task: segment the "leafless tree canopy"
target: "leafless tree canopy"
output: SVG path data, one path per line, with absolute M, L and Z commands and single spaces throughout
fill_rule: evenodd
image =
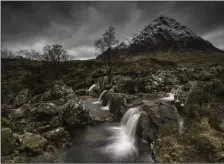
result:
M 60 45 L 56 44 L 52 45 L 47 45 L 43 48 L 44 54 L 45 61 L 46 60 L 56 62 L 61 62 L 69 60 L 69 55 L 67 51 Z
M 101 39 L 96 40 L 95 45 L 96 48 L 100 49 L 101 53 L 108 53 L 107 55 L 107 59 L 104 65 L 105 68 L 107 73 L 108 78 L 108 82 L 110 86 L 112 83 L 112 73 L 114 66 L 114 60 L 111 55 L 112 55 L 112 46 L 117 44 L 118 42 L 115 37 L 115 28 L 111 26 L 110 25 L 108 29 L 106 29 L 105 34 L 104 32 Z
M 15 56 L 12 51 L 10 51 L 6 49 L 2 50 L 1 51 L 1 58 L 7 59 L 11 59 L 15 57 Z
M 68 53 L 61 45 L 55 44 L 53 45 L 46 45 L 43 49 L 44 54 L 43 55 L 44 60 L 52 62 L 51 63 L 52 67 L 54 70 L 57 77 L 59 76 L 60 69 L 65 65 L 63 63 L 71 59 L 71 57 Z

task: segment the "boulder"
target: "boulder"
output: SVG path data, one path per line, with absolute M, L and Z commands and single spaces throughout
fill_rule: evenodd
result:
M 36 103 L 32 109 L 32 113 L 33 115 L 37 114 L 41 114 L 42 112 L 42 114 L 51 115 L 55 115 L 59 113 L 60 113 L 60 111 L 58 107 L 58 106 L 51 102 L 42 102 L 38 104 L 37 105 Z
M 69 87 L 66 85 L 65 84 L 63 81 L 64 80 L 58 80 L 60 81 L 56 81 L 56 83 L 54 85 L 53 89 L 51 91 L 51 97 L 54 99 L 58 99 L 62 97 L 66 97 L 65 96 L 70 94 L 74 94 L 74 93 L 71 87 Z
M 32 108 L 31 104 L 25 103 L 27 104 L 24 104 L 16 109 L 11 109 L 9 114 L 9 118 L 13 120 L 17 120 L 23 118 L 27 118 L 31 116 L 31 110 Z
M 16 97 L 13 103 L 15 107 L 17 107 L 27 102 L 28 100 L 29 93 L 29 89 L 23 89 L 23 90 L 19 92 L 19 93 Z
M 189 81 L 189 77 L 188 76 L 185 72 L 182 72 L 178 74 L 177 77 L 178 77 L 180 82 L 183 83 L 187 83 Z
M 137 128 L 138 137 L 139 136 L 145 140 L 149 142 L 151 142 L 155 139 L 155 135 L 153 123 L 149 115 L 144 111 L 142 111 L 140 116 Z
M 68 102 L 63 105 L 59 107 L 60 112 L 61 111 L 63 116 L 63 120 L 69 125 L 73 125 L 84 124 L 88 123 L 90 120 L 89 112 L 85 107 L 82 101 L 77 99 L 70 99 Z
M 47 140 L 43 137 L 39 135 L 30 133 L 25 133 L 22 138 L 21 145 L 22 143 L 22 148 L 27 150 L 28 152 L 33 153 L 39 153 L 43 152 L 44 146 L 47 144 Z
M 110 113 L 114 114 L 118 117 L 116 118 L 120 118 L 122 113 L 122 111 L 126 111 L 127 109 L 124 105 L 125 99 L 125 95 L 120 93 L 111 93 L 109 96 L 109 109 Z
M 49 140 L 54 142 L 56 145 L 61 146 L 65 143 L 68 142 L 70 142 L 70 137 L 67 131 L 64 131 L 66 130 L 62 127 L 61 127 L 54 129 L 43 134 L 43 136 Z
M 176 122 L 178 121 L 177 114 L 173 106 L 172 106 L 168 104 L 162 103 L 151 101 L 145 101 L 143 105 L 141 105 L 142 110 L 146 112 L 149 116 L 152 122 L 158 127 L 163 124 Z
M 61 98 L 63 98 L 68 95 L 70 94 L 74 94 L 73 90 L 72 88 L 67 86 L 63 81 L 64 80 L 59 80 L 57 81 L 56 81 L 53 87 L 53 88 L 50 89 L 43 93 L 44 94 L 36 95 L 31 101 L 31 102 L 37 102 L 44 101 L 57 100 Z

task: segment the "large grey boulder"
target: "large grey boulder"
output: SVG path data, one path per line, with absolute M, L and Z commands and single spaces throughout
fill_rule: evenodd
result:
M 63 105 L 59 107 L 59 109 L 61 112 L 63 116 L 63 120 L 69 125 L 87 124 L 89 123 L 90 119 L 89 111 L 85 108 L 85 106 L 81 100 L 75 99 L 71 99 Z

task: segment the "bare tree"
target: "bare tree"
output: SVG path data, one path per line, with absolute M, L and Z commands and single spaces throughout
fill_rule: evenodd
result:
M 51 62 L 51 64 L 57 78 L 59 75 L 60 69 L 62 65 L 62 62 L 64 62 L 68 61 L 70 56 L 69 55 L 67 51 L 60 45 L 56 44 L 52 45 L 47 45 L 43 48 L 44 54 L 44 59 Z
M 10 51 L 6 49 L 2 50 L 1 51 L 1 58 L 6 59 L 11 59 L 15 57 L 15 56 L 12 51 Z
M 107 28 L 104 34 L 103 32 L 102 38 L 99 39 L 95 41 L 95 47 L 99 49 L 100 49 L 101 53 L 107 53 L 106 58 L 104 66 L 105 67 L 108 79 L 108 83 L 111 87 L 112 83 L 112 72 L 114 68 L 115 64 L 112 55 L 112 46 L 116 45 L 118 42 L 115 37 L 115 28 L 111 26 L 109 26 L 108 29 Z
M 40 54 L 40 53 L 34 50 L 20 50 L 16 53 L 19 55 L 23 57 L 25 57 L 26 60 L 24 64 L 24 61 L 21 61 L 22 68 L 23 67 L 26 71 L 28 76 L 30 74 L 32 77 L 33 75 L 34 67 L 36 66 L 32 65 L 32 61 L 35 60 L 37 60 Z

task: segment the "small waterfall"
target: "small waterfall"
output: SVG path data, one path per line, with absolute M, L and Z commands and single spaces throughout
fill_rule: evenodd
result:
M 106 106 L 105 107 L 101 107 L 101 110 L 109 110 L 111 102 L 111 95 L 109 99 L 109 100 Z
M 176 89 L 172 88 L 173 89 L 169 92 L 171 93 L 167 93 L 168 95 L 168 97 L 159 98 L 162 100 L 169 101 L 174 101 L 175 99 L 175 95 L 177 95 L 179 91 L 179 88 Z
M 109 110 L 110 105 L 110 101 L 108 101 L 107 105 L 103 107 L 101 107 L 101 110 Z
M 88 90 L 88 92 L 91 92 L 92 90 L 96 85 L 97 84 L 93 84 Z
M 129 118 L 127 123 L 125 127 L 125 131 L 127 135 L 131 137 L 133 139 L 135 136 L 136 128 L 138 120 L 140 116 L 140 114 L 138 113 L 133 114 L 130 118 Z
M 174 109 L 178 119 L 179 129 L 179 133 L 180 135 L 183 134 L 184 130 L 184 119 L 183 118 L 179 113 L 175 105 L 173 105 Z
M 140 110 L 137 108 L 130 108 L 125 114 L 122 119 L 120 126 L 116 127 L 111 127 L 107 130 L 110 130 L 113 134 L 113 136 L 108 138 L 111 142 L 109 144 L 101 148 L 101 152 L 108 155 L 115 161 L 124 161 L 126 160 L 131 161 L 135 159 L 138 155 L 138 153 L 137 149 L 135 145 L 135 137 L 137 124 L 140 116 Z
M 132 115 L 138 111 L 136 109 L 138 108 L 130 108 L 130 109 L 126 111 L 125 115 L 123 116 L 120 124 L 121 126 L 126 124 L 128 120 L 130 117 L 130 116 L 134 116 Z
M 102 102 L 102 96 L 103 96 L 106 91 L 107 93 L 107 90 L 104 90 L 100 95 L 97 101 L 92 103 L 95 104 L 101 104 Z

